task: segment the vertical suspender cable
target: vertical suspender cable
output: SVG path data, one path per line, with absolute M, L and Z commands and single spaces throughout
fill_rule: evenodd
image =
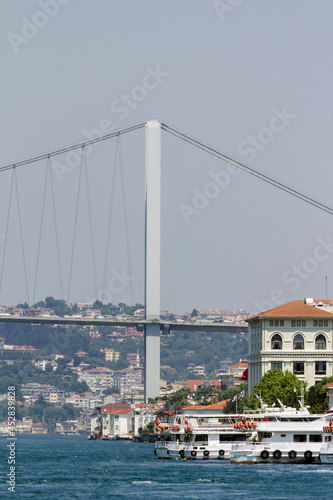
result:
M 126 199 L 125 187 L 123 167 L 121 140 L 119 136 L 119 157 L 120 173 L 122 193 L 123 209 L 124 222 L 125 230 L 125 234 L 127 257 L 129 280 L 130 292 L 131 304 L 133 307 L 134 303 L 134 295 L 133 286 L 132 267 L 131 258 L 130 245 L 127 210 Z
M 35 302 L 35 297 L 37 280 L 39 261 L 40 253 L 41 241 L 42 231 L 44 216 L 45 202 L 46 196 L 47 184 L 49 169 L 50 157 L 48 157 L 44 185 L 44 191 L 43 195 L 42 208 L 40 226 L 38 245 L 37 252 L 37 256 L 35 273 L 34 286 L 33 292 L 32 303 L 33 305 Z
M 81 161 L 79 175 L 78 185 L 77 196 L 76 207 L 74 223 L 73 239 L 72 248 L 71 260 L 70 264 L 69 277 L 68 289 L 67 298 L 67 303 L 69 306 L 70 291 L 72 274 L 73 266 L 74 254 L 76 238 L 77 225 L 78 215 L 79 202 L 80 194 L 81 183 L 82 173 L 83 160 L 84 152 L 83 150 L 84 146 L 82 148 L 81 157 Z
M 17 177 L 15 169 L 14 170 L 14 174 L 15 184 L 17 196 L 17 200 L 18 212 L 19 222 L 21 241 L 22 253 L 24 272 L 25 279 L 26 293 L 28 305 L 30 305 L 28 286 L 27 274 L 26 263 L 24 246 L 23 233 L 21 214 L 19 198 L 19 194 L 18 187 Z
M 58 229 L 56 213 L 55 197 L 54 192 L 54 186 L 53 181 L 52 170 L 51 169 L 50 178 L 51 192 L 52 198 L 53 216 L 55 232 L 56 242 L 57 257 L 58 263 L 58 267 L 60 286 L 61 296 L 64 300 L 65 299 L 64 292 L 62 274 L 61 262 L 60 253 L 59 238 L 58 233 Z
M 4 245 L 4 249 L 3 253 L 1 270 L 0 285 L 0 293 L 2 289 L 3 276 L 4 272 L 4 267 L 6 251 L 8 235 L 11 205 L 12 200 L 13 184 L 14 174 L 15 168 L 13 168 L 11 182 L 9 200 L 7 216 L 6 231 Z
M 106 283 L 108 267 L 109 249 L 110 240 L 111 224 L 113 205 L 115 187 L 116 169 L 117 161 L 117 157 L 119 142 L 119 135 L 116 141 L 113 168 L 112 176 L 111 193 L 110 200 L 109 213 L 107 231 L 107 236 L 106 247 L 104 267 L 103 278 L 103 292 L 106 293 Z
M 91 207 L 90 194 L 88 174 L 86 155 L 84 155 L 84 149 L 82 152 L 84 156 L 83 157 L 84 170 L 86 186 L 87 201 L 90 232 L 92 259 L 93 273 L 95 289 L 95 296 L 97 300 L 98 289 L 97 280 L 96 264 L 94 240 L 93 224 Z

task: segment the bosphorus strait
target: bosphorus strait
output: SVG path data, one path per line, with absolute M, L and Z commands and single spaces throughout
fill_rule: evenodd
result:
M 146 443 L 134 443 L 127 441 L 88 441 L 86 436 L 71 436 L 43 435 L 39 436 L 21 435 L 17 437 L 16 452 L 16 477 L 15 494 L 8 491 L 7 475 L 9 471 L 6 448 L 7 438 L 1 438 L 1 481 L 0 492 L 1 498 L 12 496 L 19 499 L 102 499 L 141 499 L 149 497 L 151 500 L 164 498 L 209 500 L 247 497 L 249 499 L 263 500 L 268 498 L 290 500 L 319 498 L 324 500 L 332 498 L 333 478 L 333 467 L 324 465 L 261 464 L 256 465 L 236 464 L 220 461 L 184 461 L 158 460 L 153 453 L 154 445 Z

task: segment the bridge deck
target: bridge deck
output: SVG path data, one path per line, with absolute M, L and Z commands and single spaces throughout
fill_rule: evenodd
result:
M 161 333 L 166 334 L 171 331 L 192 331 L 213 332 L 246 333 L 248 329 L 247 325 L 237 325 L 229 323 L 195 322 L 196 323 L 188 322 L 180 323 L 176 322 L 158 321 L 106 319 L 88 318 L 81 318 L 47 317 L 25 316 L 10 316 L 0 315 L 0 322 L 7 323 L 49 324 L 53 325 L 58 324 L 64 325 L 64 324 L 100 326 L 112 326 L 119 327 L 134 326 L 141 332 L 146 324 L 160 324 Z

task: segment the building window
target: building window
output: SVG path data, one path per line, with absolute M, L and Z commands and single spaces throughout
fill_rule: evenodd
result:
M 279 320 L 275 320 L 275 327 L 278 327 L 279 325 Z
M 272 326 L 273 328 L 274 324 L 273 319 L 272 321 L 271 319 L 269 323 L 271 328 Z
M 316 327 L 318 326 L 318 321 L 316 320 L 313 321 L 313 326 Z
M 291 321 L 291 326 L 294 327 L 296 326 L 296 321 L 294 320 Z
M 281 350 L 282 348 L 282 339 L 280 335 L 279 334 L 275 334 L 272 338 L 271 344 L 271 348 L 274 350 Z
M 300 327 L 301 325 L 301 320 L 297 320 L 297 327 Z
M 294 374 L 304 374 L 304 362 L 294 362 L 293 365 L 293 370 Z
M 326 362 L 322 362 L 320 361 L 315 363 L 315 374 L 318 375 L 326 375 Z
M 293 349 L 298 350 L 303 350 L 304 348 L 304 339 L 302 335 L 299 334 L 295 336 L 293 342 Z
M 323 320 L 319 320 L 319 327 L 323 327 Z
M 306 327 L 306 321 L 304 320 L 302 320 L 302 327 Z
M 328 320 L 325 320 L 324 322 L 324 326 L 327 327 L 328 327 Z
M 283 327 L 284 325 L 284 320 L 280 320 L 280 327 Z
M 326 339 L 324 335 L 320 334 L 316 337 L 315 342 L 315 349 L 320 349 L 322 350 L 326 349 Z
M 282 370 L 282 362 L 271 362 L 271 369 L 277 369 Z

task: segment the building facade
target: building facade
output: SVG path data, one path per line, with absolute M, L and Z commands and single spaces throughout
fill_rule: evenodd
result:
M 276 368 L 284 371 L 288 370 L 294 373 L 299 380 L 307 382 L 309 387 L 326 377 L 333 376 L 333 301 L 316 301 L 312 298 L 302 300 L 295 300 L 265 312 L 253 316 L 247 320 L 249 328 L 248 333 L 249 340 L 248 371 L 249 394 L 251 394 L 253 387 L 259 383 L 262 377 L 268 370 Z

